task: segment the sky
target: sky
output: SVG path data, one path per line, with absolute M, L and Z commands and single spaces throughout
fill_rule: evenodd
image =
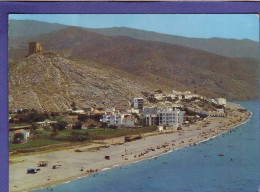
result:
M 167 34 L 189 37 L 202 38 L 208 38 L 217 37 L 226 38 L 243 39 L 247 38 L 255 41 L 259 41 L 259 16 L 255 14 L 11 14 L 8 19 L 45 21 L 51 23 L 57 23 L 74 26 L 79 26 L 89 28 L 99 28 L 122 27 L 126 27 L 151 31 Z

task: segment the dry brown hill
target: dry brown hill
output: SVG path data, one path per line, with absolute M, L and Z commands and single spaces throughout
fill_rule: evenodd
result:
M 154 82 L 148 82 L 128 73 L 118 70 L 113 69 L 91 61 L 73 61 L 48 53 L 43 54 L 34 54 L 20 60 L 9 63 L 9 107 L 34 109 L 44 111 L 64 111 L 69 108 L 73 101 L 75 102 L 77 107 L 81 108 L 90 106 L 95 107 L 109 107 L 116 106 L 124 110 L 128 105 L 129 99 L 134 96 L 141 96 L 144 91 L 150 92 L 159 88 L 165 88 Z
M 218 55 L 194 49 L 166 43 L 149 41 L 144 41 L 122 36 L 109 37 L 101 35 L 78 28 L 74 27 L 69 27 L 64 29 L 41 35 L 31 39 L 31 40 L 40 42 L 45 50 L 52 50 L 64 57 L 72 59 L 87 59 L 92 60 L 107 66 L 110 66 L 114 69 L 119 69 L 138 76 L 146 82 L 150 81 L 162 83 L 168 87 L 183 90 L 196 90 L 201 94 L 210 97 L 225 97 L 229 99 L 257 99 L 259 90 L 258 79 L 259 63 L 253 60 L 223 57 Z M 26 51 L 28 41 L 19 47 Z M 15 50 L 10 50 L 10 53 L 14 54 Z

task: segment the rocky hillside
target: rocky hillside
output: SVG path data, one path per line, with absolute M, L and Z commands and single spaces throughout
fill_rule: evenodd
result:
M 75 27 L 69 27 L 64 29 L 41 35 L 30 39 L 30 41 L 39 41 L 42 45 L 44 50 L 51 50 L 68 59 L 76 59 L 79 61 L 91 60 L 101 64 L 113 70 L 125 71 L 127 75 L 131 75 L 139 78 L 144 82 L 155 82 L 156 85 L 163 85 L 171 89 L 196 91 L 200 94 L 209 97 L 224 97 L 230 100 L 258 99 L 259 87 L 259 63 L 252 59 L 231 58 L 225 57 L 195 49 L 172 44 L 152 41 L 145 41 L 123 36 L 110 37 L 91 32 Z M 10 49 L 9 55 L 22 54 L 21 49 L 24 53 L 28 52 L 28 42 L 24 42 L 19 45 L 20 49 Z
M 259 72 L 259 65 L 257 61 L 246 59 L 230 58 L 217 55 L 191 48 L 165 43 L 150 41 L 143 41 L 123 36 L 109 37 L 90 32 L 74 27 L 68 27 L 68 28 L 38 36 L 32 39 L 40 42 L 45 50 L 52 50 L 67 58 L 74 59 L 90 59 L 111 67 L 114 69 L 119 69 L 138 76 L 144 80 L 154 81 L 162 83 L 175 89 L 186 90 L 197 90 L 198 93 L 209 97 L 225 97 L 231 100 L 250 99 L 254 99 L 258 98 L 259 84 L 258 86 Z
M 149 92 L 159 88 L 166 88 L 155 82 L 149 82 L 130 74 L 119 70 L 112 69 L 92 61 L 72 61 L 58 56 L 51 53 L 46 53 L 42 54 L 33 54 L 23 59 L 9 63 L 9 105 L 10 107 L 35 109 L 43 111 L 63 111 L 70 107 L 70 106 L 74 101 L 77 107 L 81 108 L 90 106 L 95 107 L 109 107 L 116 106 L 122 109 L 127 107 L 129 99 L 134 96 L 142 96 L 144 91 Z

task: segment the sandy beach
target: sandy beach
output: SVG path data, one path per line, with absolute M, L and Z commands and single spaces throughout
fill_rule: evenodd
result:
M 162 133 L 156 132 L 143 135 L 143 139 L 131 142 L 124 143 L 124 137 L 115 138 L 102 141 L 104 142 L 96 141 L 89 145 L 74 146 L 70 149 L 59 151 L 47 152 L 39 154 L 34 154 L 15 156 L 10 156 L 9 173 L 9 191 L 25 191 L 55 185 L 75 179 L 84 176 L 95 173 L 105 168 L 110 168 L 116 165 L 120 165 L 127 164 L 160 155 L 166 152 L 186 146 L 193 145 L 196 143 L 206 140 L 226 131 L 246 121 L 249 117 L 251 113 L 236 110 L 240 108 L 237 104 L 228 103 L 227 108 L 231 109 L 229 113 L 226 117 L 209 117 L 204 121 L 188 126 L 184 126 L 182 130 L 178 131 L 167 131 Z M 39 168 L 42 169 L 35 174 L 27 174 L 27 168 L 37 168 L 38 161 L 44 161 L 44 160 L 48 161 L 48 166 Z M 161 147 L 166 141 L 170 145 L 166 147 Z M 110 160 L 105 160 L 105 155 L 110 155 Z M 53 165 L 61 165 L 56 169 L 52 169 Z M 83 152 L 75 152 L 76 148 Z

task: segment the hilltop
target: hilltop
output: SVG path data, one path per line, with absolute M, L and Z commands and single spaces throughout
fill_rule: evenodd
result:
M 41 111 L 64 111 L 69 108 L 73 101 L 75 102 L 77 107 L 81 108 L 90 106 L 95 107 L 109 107 L 116 106 L 120 109 L 124 109 L 127 107 L 129 99 L 134 96 L 140 96 L 145 91 L 150 92 L 163 86 L 155 82 L 147 82 L 135 76 L 119 70 L 111 69 L 111 68 L 92 61 L 74 61 L 66 59 L 51 53 L 46 53 L 42 54 L 36 54 L 30 55 L 25 58 L 9 63 L 9 107 L 35 109 Z

